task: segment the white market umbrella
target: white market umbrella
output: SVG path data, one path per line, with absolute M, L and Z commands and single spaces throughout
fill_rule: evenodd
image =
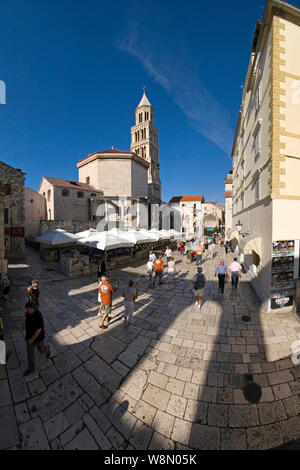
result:
M 174 237 L 176 239 L 182 238 L 182 234 L 179 232 L 173 229 L 169 230 L 169 232 L 173 238 Z
M 80 239 L 75 242 L 81 245 L 88 246 L 99 249 L 104 251 L 113 249 L 118 248 L 133 247 L 134 243 L 133 242 L 114 234 L 110 233 L 106 231 L 107 232 L 99 232 L 93 236 Z
M 152 238 L 152 242 L 154 242 L 160 240 L 160 235 L 158 230 L 152 229 L 150 231 L 146 229 L 142 229 L 138 231 L 148 237 Z
M 154 241 L 153 237 L 145 232 L 136 231 L 132 229 L 126 231 L 115 228 L 109 231 L 109 232 L 117 235 L 123 238 L 125 238 L 131 241 L 135 244 L 148 243 L 150 243 Z
M 170 239 L 170 235 L 167 230 L 162 230 L 158 231 L 160 238 L 160 240 L 168 240 Z
M 42 235 L 36 238 L 35 237 L 35 241 L 40 243 L 45 244 L 52 246 L 56 246 L 61 245 L 75 243 L 75 239 L 73 234 L 69 233 L 64 230 L 60 229 L 57 229 L 53 231 Z
M 73 235 L 75 239 L 80 239 L 92 236 L 96 234 L 98 232 L 94 229 L 90 228 L 90 229 L 80 232 L 77 233 Z

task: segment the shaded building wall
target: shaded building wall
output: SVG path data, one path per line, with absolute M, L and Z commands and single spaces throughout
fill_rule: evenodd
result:
M 24 199 L 24 189 L 25 175 L 21 170 L 13 168 L 0 161 L 0 182 L 6 185 L 6 193 L 4 197 L 4 232 L 5 254 L 5 258 L 18 258 L 24 256 L 24 230 L 25 222 Z

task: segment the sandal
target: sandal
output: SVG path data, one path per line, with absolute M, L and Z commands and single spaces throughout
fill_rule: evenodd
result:
M 99 325 L 99 328 L 102 329 L 107 329 L 107 326 L 105 325 Z

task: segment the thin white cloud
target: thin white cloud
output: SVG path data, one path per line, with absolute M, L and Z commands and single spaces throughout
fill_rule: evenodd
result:
M 195 69 L 197 65 L 189 57 L 189 52 L 186 45 L 181 46 L 173 42 L 167 49 L 163 39 L 155 32 L 153 14 L 151 25 L 147 24 L 146 15 L 135 9 L 131 13 L 131 18 L 125 23 L 129 26 L 122 39 L 118 40 L 117 47 L 126 53 L 136 58 L 153 79 L 162 86 L 187 117 L 193 128 L 215 144 L 230 156 L 233 138 L 233 130 L 230 123 L 230 114 L 201 83 L 199 75 Z

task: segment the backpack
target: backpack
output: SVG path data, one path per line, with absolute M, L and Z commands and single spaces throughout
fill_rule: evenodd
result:
M 203 289 L 205 286 L 205 276 L 201 273 L 202 274 L 198 274 L 197 277 L 194 287 L 194 290 Z

